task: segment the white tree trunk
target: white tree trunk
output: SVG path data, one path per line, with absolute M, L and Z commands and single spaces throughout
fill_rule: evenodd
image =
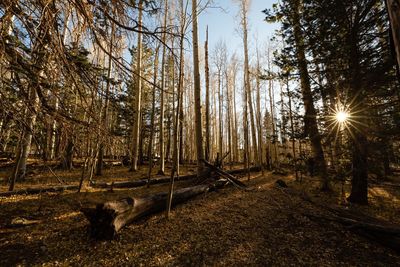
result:
M 141 84 L 142 62 L 142 35 L 140 32 L 142 29 L 142 16 L 143 0 L 139 0 L 139 9 L 138 28 L 139 34 L 138 32 L 137 49 L 137 55 L 136 78 L 136 92 L 134 109 L 135 113 L 133 132 L 133 144 L 132 159 L 132 163 L 131 170 L 136 172 L 138 168 L 137 164 L 138 162 L 139 142 L 140 129 L 141 115 L 141 92 L 142 88 Z
M 198 176 L 202 175 L 204 168 L 204 154 L 203 149 L 202 126 L 201 101 L 201 87 L 200 83 L 199 62 L 198 39 L 198 34 L 197 11 L 197 0 L 192 0 L 192 7 L 193 29 L 193 49 L 194 49 L 193 53 L 194 73 L 194 87 L 195 121 L 196 125 L 195 126 L 196 139 L 197 161 L 198 168 L 197 172 Z

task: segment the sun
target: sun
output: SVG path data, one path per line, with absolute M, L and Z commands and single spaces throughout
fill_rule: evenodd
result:
M 349 116 L 349 114 L 347 112 L 343 111 L 338 111 L 335 115 L 336 121 L 340 123 L 344 123 L 348 120 Z

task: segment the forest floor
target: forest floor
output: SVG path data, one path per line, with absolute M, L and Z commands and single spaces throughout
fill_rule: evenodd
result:
M 76 167 L 69 171 L 64 171 L 57 168 L 58 161 L 48 161 L 46 164 L 41 161 L 29 158 L 27 170 L 26 179 L 16 183 L 15 190 L 30 188 L 40 188 L 54 186 L 59 186 L 64 184 L 73 185 L 78 185 L 82 174 L 82 170 L 81 167 Z M 118 166 L 110 166 L 111 163 L 116 161 L 109 161 L 105 168 L 102 176 L 94 176 L 92 181 L 99 182 L 126 181 L 142 178 L 147 178 L 148 172 L 147 165 L 136 172 L 128 172 L 128 167 Z M 0 192 L 8 191 L 7 181 L 10 175 L 14 161 L 10 161 L 6 163 L 0 164 Z M 196 169 L 195 165 L 185 165 L 180 167 L 182 174 L 191 174 L 195 173 Z M 154 167 L 152 173 L 152 177 L 157 177 L 158 168 Z M 166 172 L 169 173 L 171 168 L 167 163 L 166 168 Z M 75 162 L 75 165 L 82 165 L 84 162 Z M 86 170 L 86 172 L 86 177 L 88 174 Z M 59 180 L 63 182 L 61 184 Z
M 275 266 L 400 266 L 400 255 L 394 251 L 355 234 L 348 229 L 334 222 L 310 220 L 305 214 L 321 215 L 328 212 L 304 200 L 300 195 L 305 193 L 316 202 L 337 206 L 343 200 L 340 194 L 325 194 L 318 192 L 315 181 L 307 180 L 302 184 L 295 183 L 293 176 L 279 176 L 268 173 L 264 175 L 253 173 L 250 181 L 246 182 L 253 190 L 242 191 L 234 187 L 229 187 L 199 196 L 192 200 L 175 208 L 168 222 L 162 213 L 149 217 L 124 228 L 116 239 L 111 241 L 94 241 L 88 237 L 88 222 L 80 211 L 80 207 L 128 196 L 140 196 L 167 190 L 168 185 L 157 185 L 133 189 L 108 191 L 88 190 L 79 194 L 74 192 L 48 193 L 27 196 L 23 195 L 4 198 L 0 198 L 0 266 L 32 265 L 59 266 L 71 265 L 80 266 Z M 361 211 L 372 216 L 400 223 L 400 190 L 374 185 L 370 190 L 370 203 L 369 207 L 347 206 L 347 209 Z M 102 180 L 121 180 L 132 179 L 132 174 L 120 167 L 107 170 Z M 21 217 L 41 222 L 37 224 L 16 228 L 9 225 L 12 218 Z M 289 190 L 275 186 L 276 179 L 283 179 L 289 186 Z M 191 182 L 178 182 L 177 188 L 188 186 Z

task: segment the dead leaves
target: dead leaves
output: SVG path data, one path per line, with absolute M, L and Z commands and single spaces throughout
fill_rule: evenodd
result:
M 301 214 L 305 211 L 320 213 L 306 202 L 294 196 L 289 197 L 281 190 L 274 186 L 276 175 L 252 179 L 249 185 L 257 190 L 246 192 L 231 187 L 201 196 L 176 208 L 168 221 L 164 219 L 164 214 L 159 214 L 145 221 L 140 221 L 123 229 L 117 240 L 109 242 L 94 242 L 87 237 L 87 223 L 83 216 L 79 214 L 72 203 L 80 203 L 84 204 L 114 199 L 134 194 L 145 195 L 166 190 L 167 185 L 131 190 L 117 190 L 112 194 L 105 192 L 89 192 L 82 194 L 45 195 L 40 199 L 27 197 L 12 201 L 1 202 L 0 218 L 25 217 L 28 213 L 44 223 L 13 229 L 12 233 L 5 233 L 0 230 L 0 266 L 25 265 L 63 266 L 67 265 L 92 266 L 215 266 L 342 266 L 371 265 L 394 266 L 400 261 L 400 257 L 376 244 L 372 244 L 336 224 L 323 225 L 312 221 Z

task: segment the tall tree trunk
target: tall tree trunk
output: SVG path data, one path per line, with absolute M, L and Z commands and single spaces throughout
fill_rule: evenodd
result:
M 210 154 L 214 156 L 215 158 L 216 154 L 216 153 L 214 152 L 219 150 L 218 145 L 218 138 L 217 119 L 216 112 L 217 114 L 217 106 L 216 91 L 215 80 L 214 83 L 211 87 L 212 87 L 212 92 L 213 102 L 212 115 L 212 117 L 210 113 L 211 119 L 213 132 L 212 135 L 212 142 Z
M 260 165 L 259 161 L 258 152 L 258 146 L 256 134 L 255 117 L 253 105 L 252 94 L 250 87 L 251 86 L 248 86 L 247 90 L 248 96 L 249 108 L 250 114 L 249 112 L 250 118 L 251 134 L 252 140 L 252 144 L 251 148 L 253 152 L 253 156 L 255 164 L 258 166 Z
M 287 134 L 286 127 L 286 123 L 287 123 L 285 115 L 285 109 L 284 94 L 283 89 L 284 91 L 284 85 L 283 81 L 280 81 L 280 97 L 281 107 L 280 111 L 281 119 L 281 125 L 280 129 L 281 137 L 281 141 L 284 152 L 286 153 L 286 147 L 287 149 L 286 140 Z
M 51 118 L 52 119 L 51 128 L 51 135 L 49 147 L 49 151 L 50 155 L 49 156 L 51 160 L 55 159 L 56 157 L 56 152 L 57 128 L 57 121 L 53 115 Z M 65 16 L 64 21 L 63 40 L 63 44 L 65 45 L 67 41 L 67 35 L 68 25 L 71 19 L 71 15 L 69 11 L 68 10 Z M 54 98 L 54 110 L 58 112 L 59 104 L 59 99 L 56 95 Z
M 135 114 L 134 121 L 133 134 L 132 132 L 133 140 L 131 168 L 130 171 L 138 171 L 138 163 L 139 141 L 140 130 L 141 114 L 141 99 L 142 81 L 141 77 L 142 69 L 142 32 L 141 34 L 142 26 L 142 20 L 143 0 L 139 0 L 139 7 L 138 27 L 137 54 L 136 77 L 136 91 L 134 109 Z
M 73 167 L 73 156 L 75 145 L 74 141 L 74 137 L 70 136 L 72 137 L 68 137 L 67 142 L 67 144 L 62 158 L 61 167 L 64 170 L 71 170 Z
M 143 157 L 144 153 L 144 149 L 145 141 L 144 143 L 146 129 L 144 128 L 146 127 L 141 127 L 140 130 L 139 146 L 138 155 L 138 165 L 143 165 L 144 162 Z M 140 125 L 145 125 L 145 116 L 141 111 L 141 120 Z
M 329 190 L 330 188 L 329 182 L 323 150 L 321 142 L 321 136 L 319 132 L 316 116 L 317 116 L 314 104 L 311 90 L 310 81 L 305 53 L 305 47 L 301 29 L 299 10 L 300 6 L 300 0 L 294 0 L 292 3 L 292 8 L 293 26 L 297 60 L 300 75 L 302 96 L 305 110 L 305 126 L 306 132 L 310 138 L 313 156 L 317 169 L 318 173 L 322 180 L 321 190 Z
M 181 102 L 180 109 L 180 118 L 181 122 L 179 125 L 180 132 L 179 137 L 179 163 L 182 164 L 183 164 L 184 155 L 183 152 L 184 147 L 183 138 L 183 132 L 184 118 L 184 114 L 183 103 L 182 104 Z M 183 102 L 184 97 L 184 88 L 181 88 L 181 101 Z
M 51 127 L 51 132 L 50 151 L 50 159 L 55 159 L 56 155 L 56 146 L 57 128 L 57 120 L 53 118 L 53 121 Z M 54 108 L 57 112 L 58 109 L 59 103 L 58 97 L 55 98 Z
M 270 77 L 268 83 L 268 90 L 269 98 L 270 110 L 271 128 L 272 132 L 270 140 L 271 145 L 269 147 L 269 153 L 270 163 L 270 168 L 274 166 L 275 165 L 276 167 L 279 166 L 278 150 L 277 145 L 277 136 L 275 120 L 274 96 L 274 90 L 273 86 L 272 77 Z M 273 146 L 274 151 L 273 152 L 273 157 L 274 159 L 272 163 L 272 150 L 271 146 Z M 268 64 L 269 72 L 270 70 L 270 62 L 269 60 Z
M 104 106 L 101 120 L 102 124 L 101 130 L 106 133 L 108 130 L 108 114 L 109 98 L 111 83 L 110 79 L 111 79 L 112 60 L 113 50 L 113 44 L 115 28 L 115 24 L 113 23 L 112 22 L 111 28 L 110 41 L 109 45 L 108 58 L 108 62 L 107 77 L 105 95 Z M 107 134 L 102 134 L 100 138 L 101 138 L 101 142 L 99 146 L 98 156 L 98 160 L 96 168 L 96 175 L 101 176 L 102 174 L 103 167 L 104 149 L 105 140 L 104 139 L 109 135 Z
M 36 92 L 35 88 L 31 87 L 29 95 L 29 102 L 31 107 L 26 109 L 25 125 L 22 136 L 22 139 L 20 143 L 21 147 L 19 155 L 17 155 L 16 162 L 20 161 L 16 170 L 15 169 L 17 180 L 25 178 L 27 162 L 31 148 L 31 145 L 33 136 L 34 128 L 36 124 L 36 120 L 39 106 L 39 99 Z M 17 158 L 21 156 L 21 159 Z
M 223 106 L 223 95 L 222 82 L 221 67 L 218 71 L 218 110 L 219 130 L 219 136 L 218 134 L 219 139 L 218 143 L 219 147 L 218 152 L 219 150 L 219 156 L 222 157 L 223 155 L 223 110 L 222 112 Z
M 250 155 L 249 151 L 250 147 L 249 139 L 248 118 L 248 104 L 252 101 L 248 101 L 250 90 L 250 82 L 249 63 L 248 52 L 247 29 L 247 4 L 248 4 L 246 0 L 242 0 L 240 3 L 241 20 L 241 24 L 243 32 L 244 55 L 245 59 L 244 66 L 244 90 L 243 94 L 244 96 L 243 100 L 244 110 L 243 116 L 244 115 L 243 121 L 244 133 L 244 157 L 245 167 L 248 170 L 247 175 L 249 181 L 250 179 L 250 170 L 249 172 L 250 164 Z
M 28 98 L 26 101 L 27 106 L 25 114 L 24 128 L 21 136 L 20 145 L 16 159 L 10 183 L 9 191 L 13 190 L 17 179 L 24 178 L 26 173 L 26 165 L 31 148 L 31 144 L 34 130 L 39 109 L 39 103 L 38 90 L 41 90 L 41 79 L 45 78 L 44 75 L 48 57 L 47 52 L 47 42 L 50 37 L 50 33 L 48 28 L 39 28 L 37 30 L 37 36 L 32 45 L 31 55 L 32 63 L 32 68 L 31 72 L 36 76 L 29 81 L 27 94 Z M 53 8 L 43 9 L 43 17 L 50 17 L 54 20 L 54 15 L 50 15 L 54 12 Z M 10 33 L 8 30 L 7 35 Z M 10 23 L 12 23 L 11 19 Z
M 204 169 L 204 154 L 203 149 L 202 126 L 201 101 L 201 89 L 199 67 L 199 62 L 198 39 L 198 33 L 197 10 L 197 0 L 192 0 L 192 6 L 193 28 L 193 52 L 194 74 L 194 93 L 195 115 L 195 127 L 196 139 L 197 161 L 197 172 L 198 176 L 202 176 Z
M 0 28 L 0 36 L 2 40 L 5 40 L 5 43 L 8 44 L 10 40 L 9 40 L 11 36 L 13 27 L 12 27 L 15 17 L 10 8 L 9 10 L 5 10 L 5 14 L 2 17 L 2 24 Z M 0 151 L 5 152 L 7 145 L 7 141 L 5 137 L 9 134 L 10 130 L 6 130 L 8 124 L 11 120 L 11 116 L 9 115 L 8 111 L 3 108 L 2 107 L 1 112 L 2 117 L 0 121 L 0 144 L 1 146 Z M 0 81 L 5 81 L 10 82 L 12 78 L 12 73 L 9 69 L 10 62 L 8 62 L 2 58 L 2 62 L 0 64 L 0 76 L 2 77 Z
M 208 44 L 208 25 L 206 31 L 205 52 L 205 75 L 206 95 L 206 112 L 205 116 L 206 124 L 206 137 L 205 144 L 206 142 L 205 149 L 205 158 L 208 162 L 210 158 L 210 96 L 210 92 L 209 69 L 209 65 Z
M 158 174 L 163 175 L 164 175 L 165 171 L 165 154 L 164 133 L 164 129 L 165 103 L 164 105 L 165 99 L 165 92 L 166 85 L 165 87 L 166 81 L 165 73 L 166 57 L 166 46 L 164 45 L 163 47 L 161 67 L 161 81 L 160 104 L 160 114 L 159 129 L 160 127 L 159 134 L 159 138 L 160 160 L 160 164 Z M 165 11 L 164 18 L 164 26 L 165 28 L 167 24 L 168 14 L 168 0 L 165 0 L 164 13 Z M 166 33 L 164 32 L 162 36 L 162 41 L 165 45 L 166 41 Z
M 171 137 L 172 135 L 171 130 L 173 122 L 172 123 L 173 110 L 173 106 L 171 109 L 171 105 L 169 105 L 168 103 L 166 112 L 167 116 L 166 126 L 167 132 L 167 137 L 165 151 L 165 159 L 167 163 L 170 159 L 171 147 Z M 171 83 L 168 88 L 169 88 L 169 93 L 173 93 L 174 89 L 174 87 L 170 85 L 174 83 Z M 172 103 L 170 103 L 173 105 L 175 96 L 173 95 L 172 100 Z
M 352 186 L 350 195 L 348 199 L 350 202 L 360 204 L 368 204 L 368 143 L 365 126 L 368 123 L 364 120 L 367 116 L 365 109 L 357 113 L 357 129 L 354 130 L 352 141 L 352 163 L 353 167 L 352 180 L 351 182 Z M 362 88 L 360 81 L 361 81 L 360 64 L 360 52 L 358 48 L 358 37 L 355 29 L 353 29 L 349 35 L 348 39 L 350 48 L 349 59 L 349 68 L 351 71 L 351 82 L 350 80 L 352 102 L 356 105 L 360 103 L 365 103 L 365 92 Z
M 249 151 L 249 135 L 248 130 L 249 132 L 248 125 L 248 109 L 247 104 L 248 106 L 247 97 L 247 92 L 245 88 L 247 86 L 245 86 L 243 90 L 243 119 L 244 139 L 244 151 L 243 156 L 244 162 L 244 166 L 247 170 L 248 180 L 250 179 L 250 170 L 249 172 L 250 165 L 250 161 L 249 156 L 250 158 Z M 246 80 L 245 78 L 245 82 L 246 84 Z
M 234 156 L 234 160 L 235 162 L 239 162 L 239 156 L 238 139 L 239 141 L 238 134 L 238 125 L 237 121 L 238 121 L 237 117 L 236 100 L 236 77 L 237 73 L 236 64 L 233 69 L 232 79 L 233 97 L 233 115 L 234 119 L 233 126 L 233 134 L 234 138 L 233 145 L 234 146 L 233 150 Z
M 262 131 L 261 116 L 261 96 L 260 89 L 261 91 L 260 76 L 260 72 L 259 51 L 257 47 L 257 58 L 256 79 L 256 85 L 257 89 L 256 96 L 256 121 L 257 125 L 258 143 L 258 148 L 257 146 L 258 152 L 258 161 L 260 165 L 262 172 L 264 172 L 263 159 Z
M 293 166 L 294 168 L 296 181 L 299 181 L 298 173 L 297 158 L 296 152 L 296 148 L 295 143 L 296 145 L 295 135 L 294 122 L 293 118 L 292 103 L 292 95 L 289 89 L 289 73 L 287 73 L 286 87 L 287 91 L 288 100 L 289 112 L 289 116 L 291 131 L 292 150 Z
M 153 81 L 154 84 L 152 94 L 152 109 L 151 113 L 150 134 L 149 138 L 148 155 L 149 162 L 148 177 L 148 185 L 150 185 L 150 182 L 153 165 L 153 148 L 154 142 L 155 122 L 155 112 L 156 92 L 156 88 L 158 72 L 159 58 L 158 60 L 159 54 L 159 46 L 157 46 L 155 53 Z
M 183 87 L 184 77 L 184 33 L 186 18 L 183 4 L 183 0 L 180 1 L 181 17 L 180 26 L 181 28 L 180 35 L 181 33 L 179 45 L 180 49 L 179 75 L 178 84 L 176 95 L 177 95 L 177 100 L 176 115 L 174 123 L 173 158 L 173 164 L 171 172 L 171 178 L 169 191 L 167 203 L 167 208 L 166 217 L 169 218 L 172 203 L 174 184 L 175 172 L 179 178 L 179 126 L 181 122 L 180 120 L 181 108 L 181 91 Z
M 386 0 L 387 2 L 387 7 L 389 15 L 391 28 L 392 37 L 394 48 L 395 48 L 397 61 L 398 71 L 400 70 L 400 0 Z
M 259 164 L 258 158 L 257 143 L 255 126 L 254 119 L 254 113 L 253 109 L 251 89 L 250 78 L 249 60 L 248 49 L 248 41 L 247 16 L 248 10 L 247 1 L 241 1 L 242 27 L 243 33 L 244 55 L 244 60 L 245 84 L 245 88 L 247 96 L 248 105 L 250 113 L 250 121 L 252 136 L 253 149 L 254 159 L 257 165 Z
M 229 158 L 230 168 L 232 169 L 233 165 L 232 167 L 232 152 L 233 154 L 232 147 L 232 121 L 231 101 L 232 103 L 231 94 L 231 84 L 229 79 L 228 68 L 225 71 L 226 87 L 227 93 L 226 91 L 227 97 L 227 121 L 228 125 L 227 129 L 228 133 L 228 148 Z

